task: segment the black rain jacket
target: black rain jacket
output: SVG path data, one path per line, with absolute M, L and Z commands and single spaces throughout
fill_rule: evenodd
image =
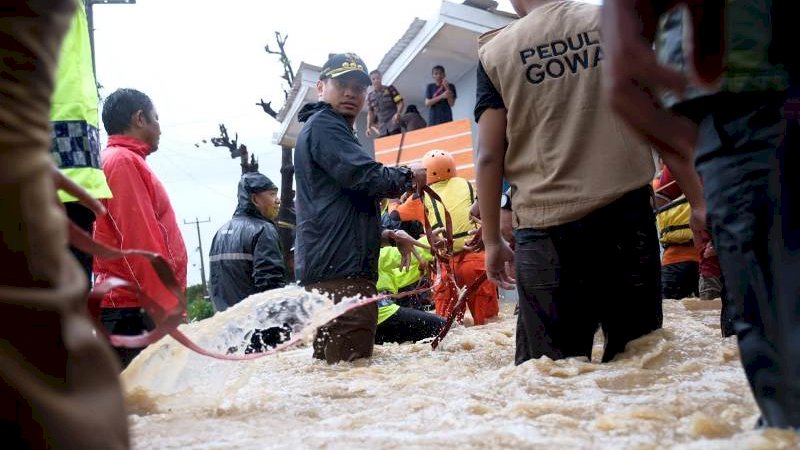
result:
M 216 311 L 222 311 L 234 305 L 250 295 L 285 286 L 286 272 L 281 245 L 277 230 L 273 222 L 263 217 L 251 202 L 248 187 L 248 173 L 241 178 L 238 189 L 238 206 L 231 220 L 218 230 L 212 241 L 209 260 L 210 268 L 210 297 Z
M 406 167 L 387 167 L 379 163 L 360 144 L 346 119 L 334 111 L 328 103 L 306 104 L 298 114 L 298 120 L 305 123 L 298 137 L 294 154 L 297 222 L 295 254 L 295 271 L 298 282 L 305 285 L 328 280 L 346 278 L 358 278 L 377 281 L 380 244 L 380 199 L 394 198 L 411 189 L 413 173 Z

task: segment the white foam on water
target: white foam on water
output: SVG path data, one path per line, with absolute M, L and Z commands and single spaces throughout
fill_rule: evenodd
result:
M 603 344 L 597 340 L 592 361 L 573 359 L 554 361 L 544 358 L 513 366 L 515 322 L 512 305 L 504 304 L 499 319 L 480 327 L 455 326 L 436 352 L 426 343 L 376 345 L 373 359 L 330 365 L 312 359 L 308 345 L 254 361 L 234 362 L 214 360 L 193 353 L 167 338 L 145 350 L 122 375 L 130 407 L 134 448 L 141 449 L 424 449 L 433 448 L 486 449 L 500 448 L 639 449 L 800 449 L 800 440 L 795 433 L 781 430 L 752 430 L 758 414 L 739 361 L 735 338 L 720 338 L 719 303 L 685 300 L 664 302 L 664 328 L 630 344 L 625 354 L 611 363 L 599 364 Z M 333 310 L 331 301 L 291 287 L 253 296 L 231 309 L 208 320 L 182 327 L 185 333 L 207 348 L 223 351 L 242 342 L 249 328 L 281 325 L 288 317 L 323 318 Z

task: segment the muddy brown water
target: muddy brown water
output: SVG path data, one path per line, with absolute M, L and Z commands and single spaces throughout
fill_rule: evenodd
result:
M 544 358 L 513 366 L 515 318 L 512 305 L 504 304 L 499 319 L 482 327 L 455 326 L 436 352 L 426 343 L 377 345 L 372 360 L 330 365 L 312 359 L 309 345 L 276 355 L 245 362 L 216 361 L 193 353 L 167 338 L 145 350 L 123 374 L 129 408 L 133 443 L 136 449 L 493 449 L 779 449 L 800 448 L 800 437 L 793 432 L 772 429 L 752 430 L 758 414 L 739 362 L 735 338 L 720 338 L 718 301 L 685 300 L 664 302 L 664 328 L 630 344 L 624 355 L 611 363 L 599 364 L 602 343 L 597 338 L 592 361 L 573 359 L 554 361 Z M 223 350 L 236 343 L 263 313 L 265 305 L 304 295 L 295 287 L 254 296 L 234 308 L 205 321 L 184 326 L 184 331 L 206 347 Z M 324 304 L 305 297 L 307 311 Z

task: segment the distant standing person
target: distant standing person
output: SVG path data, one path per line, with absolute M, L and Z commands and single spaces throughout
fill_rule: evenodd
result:
M 404 104 L 403 98 L 395 87 L 391 85 L 385 87 L 382 83 L 382 76 L 381 72 L 377 70 L 373 70 L 369 76 L 372 87 L 372 91 L 368 94 L 367 101 L 368 108 L 367 117 L 368 128 L 366 134 L 372 137 L 382 137 L 401 133 L 400 119 Z
M 278 195 L 278 187 L 267 177 L 260 173 L 247 173 L 241 176 L 238 186 L 238 205 L 231 220 L 221 227 L 214 236 L 209 256 L 210 272 L 210 295 L 215 311 L 223 311 L 251 295 L 273 289 L 283 287 L 286 283 L 286 272 L 281 245 L 276 226 L 273 221 L 277 218 L 280 202 Z
M 164 257 L 177 277 L 180 288 L 185 292 L 187 272 L 187 255 L 185 245 L 166 191 L 158 178 L 146 163 L 145 158 L 157 150 L 161 132 L 157 113 L 150 98 L 142 92 L 132 89 L 120 89 L 108 96 L 103 107 L 102 120 L 109 137 L 106 149 L 101 153 L 102 167 L 114 197 L 102 201 L 108 213 L 96 220 L 95 240 L 115 248 L 147 250 L 158 253 Z M 137 297 L 126 290 L 114 290 L 105 295 L 101 304 L 101 321 L 110 333 L 121 335 L 137 335 L 154 327 L 152 320 L 144 313 Z M 133 282 L 150 297 L 156 299 L 173 296 L 163 284 L 155 271 L 145 259 L 137 257 L 125 257 L 118 259 L 97 259 L 93 265 L 97 284 L 109 278 L 119 278 Z M 116 348 L 124 369 L 142 349 Z
M 417 109 L 416 105 L 409 105 L 406 110 L 405 114 L 401 115 L 400 124 L 401 128 L 405 131 L 408 132 L 427 127 L 427 123 L 426 122 Z
M 432 68 L 432 75 L 434 83 L 427 84 L 425 105 L 429 108 L 429 113 L 428 126 L 432 126 L 452 121 L 452 111 L 451 109 L 455 102 L 457 95 L 455 86 L 447 81 L 444 66 L 438 65 Z

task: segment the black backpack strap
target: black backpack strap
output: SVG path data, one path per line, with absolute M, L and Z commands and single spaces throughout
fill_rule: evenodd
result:
M 437 201 L 435 199 L 431 198 L 431 204 L 435 214 L 436 222 L 436 223 L 431 225 L 433 229 L 437 228 L 442 227 L 444 222 L 443 222 L 439 209 L 437 205 Z

